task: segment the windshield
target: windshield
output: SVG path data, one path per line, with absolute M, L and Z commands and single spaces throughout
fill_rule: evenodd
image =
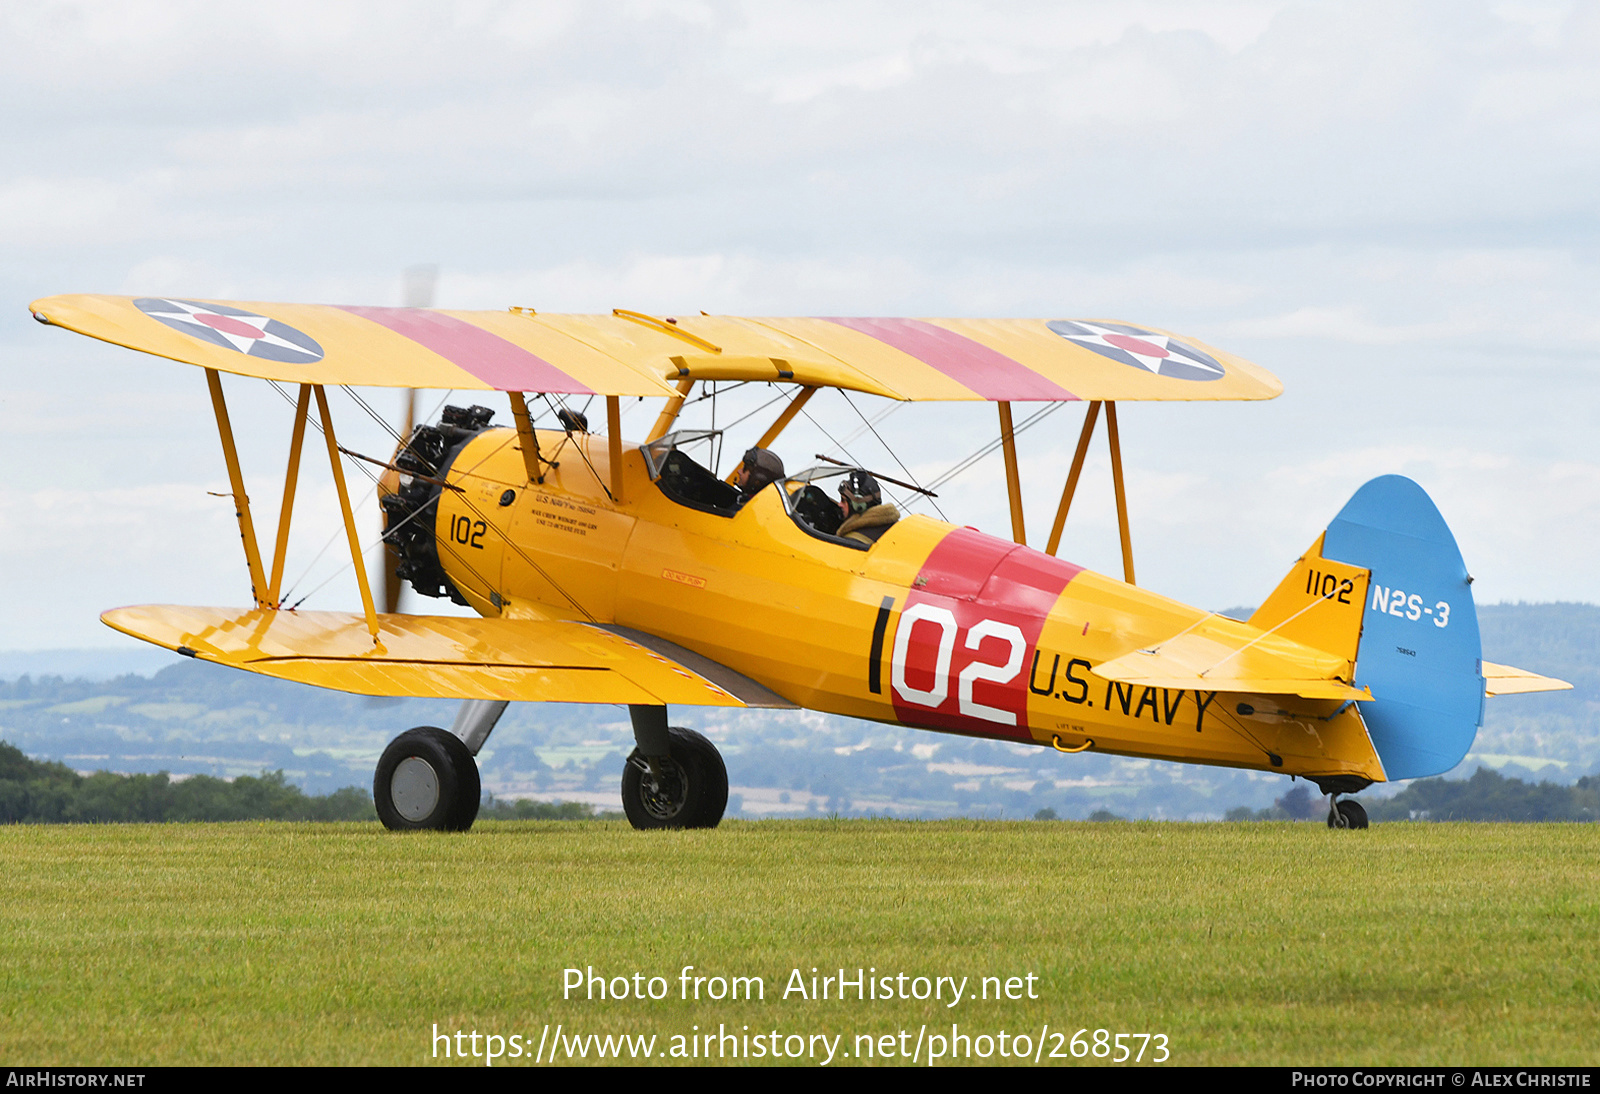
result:
M 722 430 L 683 430 L 666 434 L 660 438 L 640 447 L 645 456 L 650 475 L 653 480 L 660 478 L 668 457 L 675 450 L 685 450 L 685 458 L 692 458 L 691 453 L 699 454 L 700 458 L 697 462 L 700 466 L 715 469 L 719 463 L 722 441 Z
M 825 539 L 848 546 L 865 549 L 866 543 L 841 539 L 836 536 L 845 517 L 837 497 L 838 481 L 850 473 L 850 468 L 830 467 L 814 467 L 787 478 L 783 484 L 784 503 L 792 519 L 806 531 Z
M 732 516 L 739 509 L 740 495 L 738 490 L 688 454 L 688 449 L 698 450 L 715 467 L 718 461 L 722 435 L 720 431 L 678 431 L 641 447 L 652 478 L 667 497 L 679 504 L 726 517 Z

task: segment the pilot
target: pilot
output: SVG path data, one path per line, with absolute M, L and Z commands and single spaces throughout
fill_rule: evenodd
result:
M 737 506 L 741 507 L 766 486 L 785 477 L 785 470 L 782 460 L 767 448 L 753 447 L 747 450 L 732 482 L 739 491 Z
M 900 517 L 895 505 L 882 503 L 881 490 L 875 478 L 865 470 L 857 469 L 851 471 L 839 488 L 840 504 L 844 519 L 836 532 L 839 536 L 870 544 L 876 542 Z

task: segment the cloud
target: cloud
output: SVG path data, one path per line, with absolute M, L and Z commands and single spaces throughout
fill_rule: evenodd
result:
M 115 230 L 119 214 L 125 213 L 123 190 L 106 180 L 93 178 L 47 178 L 22 176 L 0 184 L 0 246 L 27 248 L 66 244 L 88 244 Z
M 404 267 L 438 262 L 441 306 L 602 311 L 1116 317 L 1187 333 L 1279 373 L 1286 394 L 1260 406 L 1127 407 L 1123 420 L 1139 577 L 1154 587 L 1216 606 L 1260 595 L 1366 475 L 1404 470 L 1436 493 L 1488 591 L 1600 599 L 1582 550 L 1595 536 L 1593 421 L 1600 415 L 1600 268 L 1595 261 L 1600 16 L 1584 4 L 1162 3 L 865 3 L 63 4 L 0 7 L 0 132 L 13 153 L 0 168 L 0 281 L 14 305 L 0 319 L 7 429 L 0 450 L 17 485 L 5 513 L 75 529 L 59 550 L 34 549 L 11 533 L 8 563 L 76 606 L 19 600 L 16 633 L 42 634 L 66 611 L 88 619 L 123 587 L 186 600 L 233 595 L 237 530 L 163 491 L 215 489 L 220 467 L 197 374 L 33 325 L 20 305 L 47 292 L 94 291 L 395 304 Z M 994 435 L 994 408 L 911 407 L 886 420 L 886 436 L 917 475 L 936 475 Z M 1047 532 L 1081 412 L 1071 408 L 1024 437 L 1024 482 L 1033 537 Z M 1068 551 L 1100 569 L 1121 569 L 1103 450 L 1097 447 L 1068 530 Z M 957 522 L 1008 529 L 997 458 L 952 483 L 940 502 Z M 247 466 L 280 475 L 286 422 L 241 385 L 235 413 Z M 819 421 L 848 433 L 860 424 L 843 402 L 819 403 Z M 820 452 L 829 440 L 797 423 L 792 452 Z M 176 524 L 198 537 L 161 550 L 161 528 Z M 376 428 L 354 445 L 384 447 Z

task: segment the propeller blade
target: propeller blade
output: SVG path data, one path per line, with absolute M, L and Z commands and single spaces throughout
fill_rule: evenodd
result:
M 386 543 L 384 553 L 385 558 L 384 569 L 383 596 L 386 612 L 392 614 L 399 611 L 403 585 L 398 573 L 400 558 L 395 546 Z M 404 412 L 401 436 L 409 440 L 414 426 L 416 399 L 415 390 L 407 389 L 404 395 Z M 396 492 L 399 487 L 399 473 L 392 469 L 387 469 L 379 479 L 378 491 L 380 498 Z M 397 462 L 406 442 L 402 441 L 397 447 L 390 463 Z M 387 512 L 380 510 L 386 529 L 387 525 Z
M 439 268 L 432 263 L 410 267 L 402 275 L 402 306 L 414 308 L 430 308 L 433 304 Z M 402 581 L 398 574 L 399 554 L 393 546 L 386 544 L 383 589 L 384 611 L 391 614 L 399 611 L 403 587 Z M 404 393 L 403 427 L 399 433 L 404 439 L 397 447 L 391 464 L 397 461 L 415 426 L 416 408 L 416 390 L 408 389 Z M 397 472 L 389 470 L 379 479 L 378 490 L 380 498 L 399 490 L 399 477 Z M 387 518 L 386 513 L 383 518 L 386 526 Z
M 410 267 L 403 272 L 403 306 L 413 308 L 428 308 L 433 306 L 435 291 L 439 269 L 434 263 Z

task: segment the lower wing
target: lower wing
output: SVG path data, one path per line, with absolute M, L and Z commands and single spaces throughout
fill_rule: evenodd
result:
M 361 614 L 146 605 L 107 611 L 102 620 L 117 630 L 195 658 L 287 680 L 366 695 L 626 704 L 793 708 L 792 704 L 756 681 L 668 641 L 622 627 L 566 621 L 397 615 L 381 614 L 376 645 Z

